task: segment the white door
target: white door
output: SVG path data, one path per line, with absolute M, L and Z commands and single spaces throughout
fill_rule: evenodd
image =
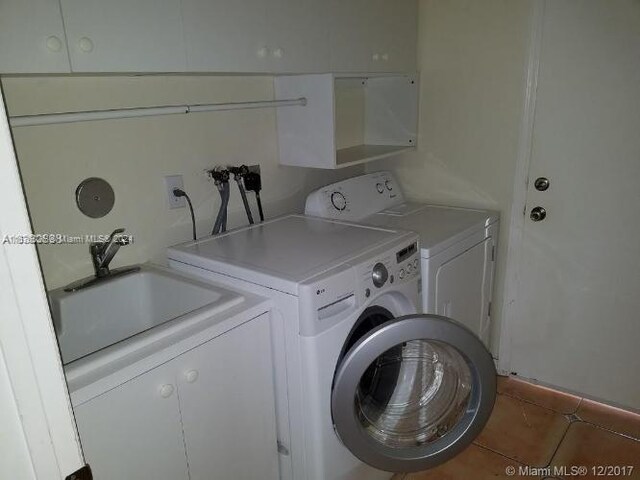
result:
M 184 71 L 186 67 L 180 0 L 61 0 L 72 70 L 76 72 L 135 72 L 156 71 L 163 72 Z
M 175 364 L 174 360 L 74 408 L 78 428 L 85 455 L 96 480 L 126 479 L 147 480 L 185 480 L 189 478 L 183 440 L 177 390 L 175 383 Z
M 70 67 L 60 7 L 58 0 L 1 0 L 0 5 L 0 73 L 70 73 Z
M 182 11 L 187 51 L 188 71 L 251 72 L 268 71 L 272 54 L 268 46 L 266 19 L 267 2 L 260 0 L 182 0 Z
M 178 374 L 179 391 L 185 443 L 191 480 L 232 479 L 254 479 L 275 480 L 279 478 L 272 357 L 271 352 L 269 318 L 266 314 L 227 333 L 219 339 L 215 339 L 180 357 L 180 370 Z
M 523 376 L 631 407 L 640 408 L 640 354 L 640 152 L 640 2 L 632 0 L 566 0 L 546 2 L 545 6 L 525 222 L 516 309 L 515 315 L 510 318 L 511 356 L 510 369 Z M 549 189 L 542 191 L 536 189 L 535 180 L 541 177 L 549 178 Z M 541 214 L 536 217 L 536 206 L 546 209 L 546 218 L 539 221 Z

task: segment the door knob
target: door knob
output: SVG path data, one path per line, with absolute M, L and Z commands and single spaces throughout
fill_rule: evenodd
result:
M 535 222 L 543 221 L 546 217 L 546 211 L 543 207 L 537 206 L 531 210 L 530 215 L 530 219 Z
M 546 191 L 549 187 L 550 186 L 550 182 L 548 178 L 544 177 L 539 177 L 535 180 L 534 184 L 534 187 L 539 191 Z

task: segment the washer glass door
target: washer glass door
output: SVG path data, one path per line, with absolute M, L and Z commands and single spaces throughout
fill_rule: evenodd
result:
M 379 469 L 397 472 L 417 471 L 432 467 L 449 459 L 469 445 L 485 425 L 493 407 L 496 385 L 495 369 L 491 356 L 479 339 L 467 328 L 448 318 L 434 315 L 419 314 L 389 319 L 361 335 L 342 356 L 337 369 L 332 394 L 332 411 L 335 429 L 345 446 L 356 456 L 366 463 Z

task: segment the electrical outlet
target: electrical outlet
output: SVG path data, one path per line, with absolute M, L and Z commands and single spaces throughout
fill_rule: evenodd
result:
M 185 197 L 176 197 L 173 193 L 173 189 L 178 188 L 184 190 L 183 185 L 183 175 L 172 175 L 170 176 L 166 176 L 164 177 L 169 208 L 172 209 L 182 208 L 186 207 L 186 201 Z

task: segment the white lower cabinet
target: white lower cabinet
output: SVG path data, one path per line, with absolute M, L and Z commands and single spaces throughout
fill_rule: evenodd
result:
M 279 478 L 274 393 L 269 316 L 264 314 L 118 387 L 74 408 L 83 449 L 96 479 L 167 480 L 192 479 L 275 479 Z
M 189 478 L 183 440 L 178 399 L 175 389 L 174 366 L 171 362 L 154 369 L 110 391 L 74 408 L 76 420 L 85 457 L 97 480 L 124 479 L 152 480 L 157 479 L 177 480 Z

